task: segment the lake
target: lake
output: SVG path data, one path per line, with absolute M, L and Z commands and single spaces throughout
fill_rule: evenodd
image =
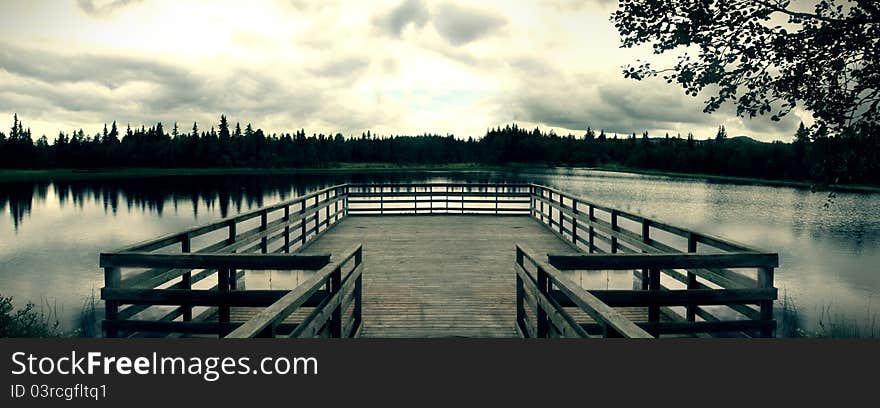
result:
M 799 324 L 811 330 L 849 322 L 871 329 L 880 309 L 876 304 L 880 290 L 880 193 L 838 193 L 831 199 L 826 193 L 794 188 L 747 185 L 578 169 L 505 172 L 433 172 L 330 175 L 198 176 L 0 184 L 0 295 L 14 296 L 17 306 L 29 301 L 56 317 L 66 329 L 74 327 L 84 301 L 103 286 L 103 273 L 97 266 L 99 252 L 162 235 L 297 196 L 330 185 L 346 182 L 531 182 L 552 186 L 589 199 L 663 221 L 728 238 L 779 253 L 782 266 L 776 270 L 775 281 L 782 297 L 798 308 Z

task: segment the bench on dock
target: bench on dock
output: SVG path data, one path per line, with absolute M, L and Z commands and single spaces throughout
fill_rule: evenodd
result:
M 340 185 L 100 255 L 100 266 L 105 270 L 105 285 L 100 294 L 105 303 L 104 333 L 108 337 L 211 336 L 231 338 L 274 337 L 625 337 L 709 336 L 772 337 L 775 331 L 773 272 L 779 256 L 714 236 L 677 227 L 580 198 L 549 187 L 532 184 L 453 183 L 403 184 L 341 184 Z M 592 271 L 633 271 L 631 289 L 584 287 L 570 277 Z M 296 282 L 281 288 L 257 288 L 259 273 L 298 277 Z

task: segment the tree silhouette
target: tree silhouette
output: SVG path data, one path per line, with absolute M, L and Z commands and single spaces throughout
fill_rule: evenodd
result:
M 738 115 L 752 117 L 769 114 L 774 121 L 787 114 L 800 103 L 813 114 L 817 122 L 816 127 L 824 125 L 834 134 L 876 135 L 878 128 L 878 105 L 880 101 L 880 51 L 880 3 L 873 0 L 816 0 L 810 12 L 793 8 L 790 0 L 737 0 L 715 1 L 675 0 L 622 0 L 611 18 L 620 33 L 624 48 L 650 44 L 655 54 L 678 53 L 678 62 L 670 67 L 656 68 L 649 62 L 638 61 L 636 66 L 625 66 L 624 76 L 637 79 L 660 75 L 670 83 L 678 83 L 688 95 L 696 96 L 705 90 L 713 92 L 705 104 L 705 112 L 715 112 L 725 102 L 734 102 Z

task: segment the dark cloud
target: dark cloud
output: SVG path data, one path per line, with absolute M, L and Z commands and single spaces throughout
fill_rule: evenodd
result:
M 521 77 L 522 82 L 515 91 L 506 96 L 507 115 L 517 120 L 541 123 L 551 126 L 572 129 L 584 129 L 588 126 L 604 129 L 609 132 L 629 133 L 642 131 L 646 129 L 680 129 L 686 133 L 688 127 L 701 127 L 710 126 L 725 118 L 703 114 L 699 100 L 681 94 L 660 81 L 649 81 L 635 82 L 617 79 L 611 79 L 593 75 L 544 77 L 537 75 Z
M 404 29 L 411 24 L 417 27 L 422 27 L 427 23 L 430 17 L 430 12 L 421 0 L 405 0 L 405 1 L 389 11 L 374 18 L 373 24 L 382 31 L 390 35 L 399 37 Z
M 196 79 L 186 71 L 169 65 L 146 59 L 90 54 L 68 55 L 15 47 L 9 44 L 0 43 L 0 67 L 8 72 L 26 77 L 38 78 L 44 81 L 57 83 L 62 82 L 94 82 L 112 89 L 133 81 L 161 82 L 169 85 L 188 86 Z
M 369 67 L 370 63 L 370 58 L 363 56 L 342 56 L 344 57 L 334 59 L 314 68 L 309 69 L 313 74 L 324 77 L 333 77 L 337 78 L 344 77 L 355 77 Z
M 445 3 L 436 8 L 432 19 L 433 24 L 439 33 L 449 42 L 454 45 L 463 45 L 477 40 L 493 33 L 506 24 L 505 19 L 493 13 L 476 9 L 462 7 L 451 3 Z
M 77 4 L 79 8 L 88 14 L 93 15 L 99 15 L 106 14 L 131 4 L 141 3 L 144 0 L 113 0 L 107 1 L 85 0 L 77 0 Z
M 216 78 L 197 75 L 184 68 L 140 58 L 89 54 L 70 54 L 22 49 L 0 43 L 0 69 L 12 75 L 14 80 L 4 82 L 0 92 L 0 111 L 22 111 L 29 108 L 38 116 L 68 116 L 72 112 L 82 115 L 78 119 L 99 117 L 103 120 L 130 120 L 135 122 L 152 123 L 163 118 L 186 119 L 194 117 L 212 117 L 220 112 L 235 113 L 251 121 L 272 115 L 283 115 L 291 121 L 304 121 L 324 107 L 336 107 L 327 90 L 312 81 L 304 80 L 291 85 L 256 70 L 236 69 Z

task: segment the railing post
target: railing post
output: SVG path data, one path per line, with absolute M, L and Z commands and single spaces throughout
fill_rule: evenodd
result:
M 381 187 L 378 187 L 380 210 L 380 215 L 384 213 L 384 188 L 380 186 Z
M 524 287 L 522 279 L 518 272 L 516 275 L 516 318 L 515 322 L 516 326 L 522 333 L 523 337 L 528 337 L 528 332 L 524 324 L 525 320 L 524 293 Z M 515 261 L 518 266 L 523 267 L 524 257 L 521 249 L 517 245 L 516 250 L 516 259 Z
M 646 245 L 650 245 L 651 240 L 650 237 L 650 221 L 646 219 L 643 219 L 642 224 L 642 242 L 646 244 Z M 649 289 L 649 282 L 648 284 L 649 277 L 649 273 L 647 269 L 642 269 L 641 274 L 641 289 L 644 290 Z M 647 252 L 646 250 L 641 252 Z
M 339 219 L 339 207 L 340 203 L 339 200 L 340 196 L 339 192 L 340 188 L 335 188 L 334 191 L 334 223 L 338 221 Z
M 534 218 L 536 217 L 536 207 L 535 203 L 536 199 L 535 197 L 536 193 L 535 192 L 536 188 L 534 185 L 530 185 L 529 188 L 529 196 L 530 202 L 529 200 L 530 209 L 529 207 L 531 217 Z
M 319 200 L 320 194 L 316 194 L 314 198 L 315 202 L 315 213 L 314 211 L 315 217 L 315 235 L 317 236 L 320 231 L 320 209 L 318 208 L 319 204 Z
M 220 268 L 218 271 L 218 285 L 217 290 L 222 293 L 229 292 L 230 286 L 230 270 L 225 268 Z M 228 323 L 230 320 L 230 306 L 227 304 L 220 304 L 218 307 L 218 323 Z M 220 338 L 228 334 L 222 328 L 220 332 Z
M 360 326 L 363 324 L 362 315 L 362 275 L 359 275 L 355 282 L 354 293 L 354 303 L 352 315 L 352 319 L 355 319 L 356 325 Z M 355 326 L 353 329 L 356 334 L 357 328 Z
M 104 271 L 105 288 L 115 288 L 120 286 L 121 282 L 121 269 L 114 267 L 106 267 Z M 115 301 L 105 301 L 105 320 L 112 324 L 118 319 L 119 303 Z M 105 337 L 112 338 L 118 337 L 118 331 L 114 328 L 105 328 Z
M 429 214 L 433 214 L 433 203 L 434 205 L 433 186 L 431 185 L 428 186 L 429 198 L 428 200 L 429 204 Z
M 578 236 L 577 232 L 578 226 L 576 218 L 578 214 L 577 206 L 578 200 L 572 198 L 572 213 L 573 211 L 571 226 L 572 228 L 571 233 L 572 237 L 572 241 L 577 248 L 578 246 Z
M 284 206 L 284 220 L 285 224 L 284 231 L 284 242 L 285 252 L 288 253 L 290 252 L 290 208 L 289 204 Z
M 593 224 L 596 220 L 594 212 L 595 208 L 591 203 L 589 206 L 589 216 L 590 224 L 588 234 L 589 232 L 589 253 L 595 253 L 595 243 L 594 245 L 595 232 Z
M 301 208 L 300 212 L 301 216 L 301 246 L 304 246 L 306 242 L 307 230 L 306 208 L 307 204 L 306 203 L 307 199 L 301 199 Z
M 191 271 L 185 273 L 181 276 L 180 289 L 189 290 L 192 288 Z M 182 237 L 181 244 L 181 253 L 191 253 L 191 238 L 188 232 Z M 182 305 L 181 307 L 183 321 L 192 321 L 192 306 L 186 305 Z
M 343 189 L 343 217 L 347 216 L 348 214 L 348 202 L 350 190 L 350 186 L 345 186 Z
M 757 286 L 760 288 L 773 288 L 774 274 L 774 268 L 759 268 L 757 276 Z M 765 322 L 773 321 L 773 300 L 764 300 L 759 302 L 760 314 L 760 319 Z M 761 329 L 761 337 L 775 337 L 775 329 L 771 327 Z
M 618 210 L 614 209 L 611 212 L 611 228 L 613 232 L 619 231 L 618 222 Z M 611 238 L 611 253 L 617 253 L 618 247 L 618 241 L 616 236 L 612 235 Z
M 540 219 L 543 224 L 545 216 L 544 209 L 544 190 L 542 186 L 541 188 L 539 188 L 540 194 L 539 192 L 540 204 L 540 215 L 541 215 Z
M 697 236 L 693 233 L 688 233 L 688 245 L 687 252 L 692 253 L 697 253 Z M 699 287 L 696 275 L 688 270 L 687 275 L 687 289 L 696 289 Z M 688 305 L 686 308 L 686 319 L 689 321 L 695 321 L 696 317 L 696 312 L 697 306 L 693 305 Z
M 660 277 L 660 270 L 655 268 L 648 270 L 649 289 L 654 292 L 658 292 L 661 290 Z M 652 305 L 648 307 L 648 321 L 654 323 L 659 322 L 660 308 L 658 305 Z
M 260 224 L 259 231 L 265 233 L 267 226 L 268 213 L 267 210 L 262 210 L 260 213 Z M 268 238 L 265 234 L 261 239 L 260 244 L 261 253 L 267 253 L 268 249 Z
M 237 224 L 236 226 L 236 222 L 233 218 L 227 221 L 228 233 L 227 242 L 227 246 L 228 245 L 235 243 L 237 234 L 236 230 Z
M 325 229 L 329 227 L 330 225 L 330 205 L 326 203 L 330 200 L 330 191 L 328 190 L 325 194 L 325 204 L 326 204 L 325 208 Z
M 328 323 L 329 327 L 329 336 L 332 338 L 342 338 L 342 301 L 332 310 L 330 319 Z M 327 296 L 341 295 L 341 266 L 338 266 L 331 274 L 329 278 L 330 289 Z
M 544 338 L 549 337 L 550 322 L 546 311 L 541 306 L 540 302 L 537 302 L 536 313 L 536 336 L 539 338 Z M 549 297 L 549 278 L 547 272 L 543 270 L 544 269 L 537 265 L 537 281 L 538 295 Z
M 564 196 L 561 194 L 559 194 L 559 202 L 560 208 L 558 209 L 559 219 L 559 234 L 564 237 L 564 210 L 563 212 L 564 206 Z

